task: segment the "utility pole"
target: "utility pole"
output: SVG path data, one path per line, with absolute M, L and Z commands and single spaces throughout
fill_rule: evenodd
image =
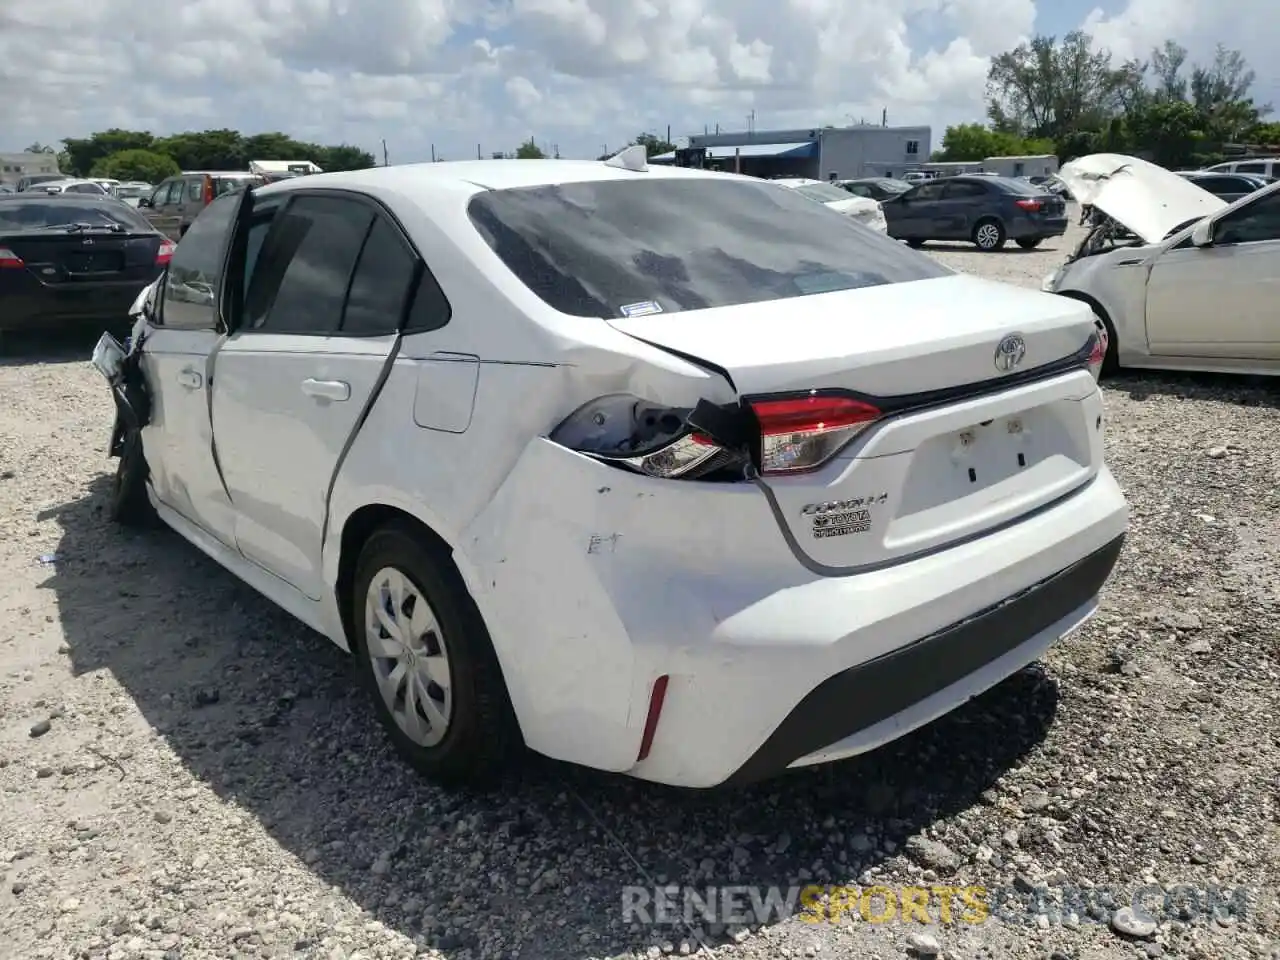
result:
M 433 163 L 437 162 L 436 157 L 436 153 L 434 143 L 431 143 L 431 160 Z
M 668 144 L 671 144 L 671 128 L 668 123 L 666 130 L 666 138 L 665 142 Z
M 887 107 L 882 109 L 882 126 L 887 128 Z
M 476 152 L 477 160 L 482 159 L 481 149 L 481 145 L 477 142 L 476 148 L 477 148 Z
M 385 138 L 383 138 L 382 141 L 383 165 L 386 166 L 388 165 L 388 157 L 387 146 Z

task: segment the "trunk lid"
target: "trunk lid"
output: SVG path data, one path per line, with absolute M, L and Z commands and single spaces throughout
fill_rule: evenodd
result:
M 833 575 L 886 565 L 939 549 L 1017 520 L 1083 487 L 1102 467 L 1101 395 L 1083 364 L 1027 379 L 1016 374 L 1064 361 L 1082 350 L 1096 331 L 1091 311 L 1080 302 L 960 275 L 949 277 L 703 311 L 610 320 L 614 328 L 727 373 L 742 397 L 819 390 L 848 391 L 885 412 L 827 462 L 806 473 L 763 475 L 762 482 L 782 534 L 811 569 Z M 996 365 L 998 346 L 1012 333 L 1022 339 L 1022 361 L 1004 372 Z
M 1079 203 L 1097 208 L 1148 244 L 1160 243 L 1176 228 L 1225 208 L 1226 202 L 1188 180 L 1164 168 L 1131 156 L 1111 154 L 1095 154 L 1076 159 L 1064 165 L 1058 175 Z
M 0 235 L 0 246 L 10 250 L 22 260 L 28 273 L 47 286 L 76 283 L 149 279 L 155 275 L 157 258 L 163 238 L 154 233 L 114 232 L 107 230 L 90 229 L 73 232 L 48 230 L 16 232 Z
M 994 363 L 996 345 L 1006 334 L 1019 333 L 1027 348 L 1018 370 L 1032 369 L 1073 354 L 1084 345 L 1095 329 L 1091 311 L 1079 302 L 967 275 L 958 275 L 697 311 L 609 319 L 614 328 L 651 344 L 700 359 L 727 372 L 741 395 L 837 387 L 882 397 L 921 393 L 991 380 L 1001 375 Z

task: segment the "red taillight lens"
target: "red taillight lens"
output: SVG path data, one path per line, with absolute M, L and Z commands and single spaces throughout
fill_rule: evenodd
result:
M 156 258 L 156 265 L 161 266 L 168 265 L 172 257 L 177 245 L 171 240 L 165 238 L 162 242 L 158 250 Z
M 206 175 L 203 180 L 203 201 L 204 205 L 210 204 L 215 198 L 215 190 L 213 178 Z
M 9 249 L 4 247 L 0 247 L 0 269 L 21 269 L 25 267 L 24 261 L 19 256 Z
M 1099 327 L 1093 339 L 1093 346 L 1088 361 L 1088 365 L 1095 378 L 1098 379 L 1108 350 L 1109 338 L 1104 328 Z
M 1021 209 L 1028 211 L 1035 212 L 1041 210 L 1043 205 L 1041 201 L 1033 199 L 1019 199 L 1015 201 L 1015 205 Z
M 828 460 L 843 448 L 859 433 L 881 416 L 881 410 L 871 405 L 851 398 L 813 395 L 801 398 L 754 400 L 750 405 L 759 423 L 761 439 L 760 468 L 762 474 L 785 474 L 814 469 Z

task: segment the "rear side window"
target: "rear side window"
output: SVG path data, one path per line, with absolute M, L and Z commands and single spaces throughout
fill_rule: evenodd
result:
M 608 318 L 704 309 L 945 276 L 953 272 L 932 259 L 775 184 L 706 177 L 654 179 L 612 180 L 486 191 L 471 199 L 468 211 L 473 224 L 509 270 L 552 308 L 571 315 Z
M 1265 162 L 1244 162 L 1238 164 L 1233 172 L 1249 174 L 1267 174 L 1269 165 Z
M 413 280 L 416 260 L 393 228 L 383 217 L 377 217 L 362 250 L 351 281 L 341 328 L 344 334 L 354 336 L 390 334 L 398 331 Z
M 238 208 L 238 198 L 228 197 L 209 205 L 197 216 L 181 239 L 170 263 L 165 287 L 162 320 L 163 326 L 184 329 L 213 329 L 217 322 L 215 306 L 216 291 L 221 278 L 226 245 Z
M 982 184 L 967 182 L 954 182 L 945 185 L 944 194 L 945 199 L 971 199 L 985 196 L 988 192 Z
M 332 334 L 339 330 L 345 297 L 355 264 L 373 221 L 373 212 L 360 202 L 339 198 L 307 196 L 294 200 L 272 223 L 246 293 L 245 322 L 246 328 L 285 333 Z M 219 202 L 234 202 L 240 193 L 220 198 Z

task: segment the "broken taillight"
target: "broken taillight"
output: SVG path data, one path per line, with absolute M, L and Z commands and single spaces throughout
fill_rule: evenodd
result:
M 801 396 L 759 397 L 723 408 L 705 405 L 690 409 L 668 408 L 623 393 L 594 399 L 566 418 L 550 435 L 552 441 L 586 455 L 654 477 L 691 479 L 716 477 L 741 479 L 755 449 L 761 475 L 793 474 L 821 467 L 882 415 L 875 406 L 849 397 L 823 395 L 815 391 Z
M 815 393 L 796 398 L 754 399 L 749 404 L 759 424 L 760 436 L 760 472 L 765 475 L 795 473 L 813 469 L 828 461 L 855 437 L 881 416 L 881 411 L 873 405 L 849 397 L 820 395 Z
M 572 414 L 551 433 L 550 439 L 572 450 L 654 477 L 691 479 L 732 464 L 740 458 L 689 426 L 687 419 L 692 410 L 667 408 L 624 393 L 601 397 L 586 404 Z
M 172 240 L 166 239 L 161 242 L 158 249 L 155 263 L 158 267 L 168 265 L 177 246 Z
M 0 269 L 22 269 L 25 265 L 23 260 L 15 253 L 9 249 L 4 247 L 0 247 Z

